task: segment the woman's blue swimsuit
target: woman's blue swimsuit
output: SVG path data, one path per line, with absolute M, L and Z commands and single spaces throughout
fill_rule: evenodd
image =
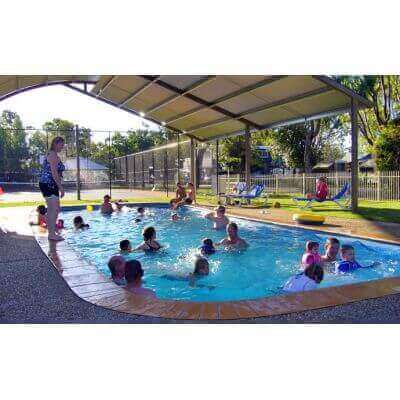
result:
M 48 197 L 53 196 L 59 197 L 59 191 L 58 186 L 52 175 L 50 163 L 48 161 L 46 156 L 43 165 L 42 170 L 39 181 L 39 186 L 42 193 L 44 197 Z M 60 160 L 57 165 L 57 171 L 60 178 L 61 178 L 65 168 L 64 164 Z

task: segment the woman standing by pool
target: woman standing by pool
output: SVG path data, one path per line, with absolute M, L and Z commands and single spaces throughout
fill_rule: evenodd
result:
M 58 154 L 62 151 L 65 143 L 64 139 L 61 137 L 55 137 L 51 143 L 50 149 L 45 158 L 39 182 L 39 186 L 47 204 L 47 213 L 46 218 L 47 220 L 48 238 L 50 240 L 60 241 L 64 239 L 56 233 L 56 223 L 60 208 L 60 197 L 62 198 L 65 193 L 62 184 L 62 174 L 65 168 Z

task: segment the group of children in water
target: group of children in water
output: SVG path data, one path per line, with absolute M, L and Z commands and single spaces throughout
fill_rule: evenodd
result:
M 378 263 L 363 267 L 355 259 L 354 248 L 350 245 L 344 244 L 340 246 L 339 240 L 333 237 L 329 237 L 326 242 L 324 255 L 319 255 L 319 243 L 314 241 L 308 241 L 301 262 L 302 271 L 290 278 L 282 287 L 283 291 L 288 293 L 312 290 L 317 288 L 324 278 L 324 273 L 345 273 L 352 272 L 360 268 L 366 268 L 375 267 Z M 143 241 L 137 246 L 133 248 L 129 240 L 125 239 L 120 242 L 120 255 L 112 256 L 109 261 L 108 265 L 113 281 L 119 285 L 123 285 L 130 292 L 154 296 L 154 291 L 142 287 L 142 278 L 144 274 L 140 261 L 136 260 L 126 261 L 124 257 L 132 252 L 141 251 L 152 253 L 159 251 L 163 246 L 157 241 L 155 228 L 151 226 L 143 229 L 142 233 Z M 226 230 L 227 236 L 216 244 L 209 238 L 204 238 L 198 249 L 199 253 L 194 259 L 193 272 L 185 277 L 174 277 L 167 274 L 164 278 L 172 280 L 187 280 L 191 286 L 195 286 L 197 279 L 209 275 L 209 263 L 207 258 L 216 252 L 216 247 L 223 247 L 227 249 L 244 249 L 248 247 L 246 241 L 239 236 L 237 223 L 229 222 L 229 218 L 225 215 L 226 208 L 220 204 L 214 211 L 206 214 L 205 218 L 213 222 L 214 230 Z M 170 220 L 175 221 L 183 218 L 178 215 L 176 210 L 183 205 L 192 203 L 195 199 L 195 193 L 193 184 L 188 184 L 188 191 L 178 182 L 175 200 L 171 200 L 170 205 L 173 212 Z M 122 210 L 124 206 L 120 201 L 112 203 L 110 196 L 105 195 L 103 203 L 100 208 L 100 212 L 106 216 Z M 45 227 L 46 223 L 46 207 L 41 205 L 37 208 L 38 218 L 38 224 Z M 74 229 L 78 230 L 90 228 L 80 215 L 73 218 Z M 140 222 L 146 215 L 144 207 L 138 207 L 135 222 Z M 56 225 L 60 230 L 64 228 L 64 220 L 59 220 Z M 341 260 L 337 261 L 340 253 Z

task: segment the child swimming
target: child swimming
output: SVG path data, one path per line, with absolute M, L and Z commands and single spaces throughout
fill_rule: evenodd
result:
M 289 279 L 283 286 L 283 291 L 289 293 L 299 292 L 312 290 L 317 289 L 318 284 L 323 280 L 324 273 L 323 269 L 320 265 L 316 264 L 308 265 L 302 273 L 297 274 Z
M 84 223 L 84 221 L 82 217 L 80 216 L 76 216 L 75 218 L 74 216 L 73 223 L 74 227 L 76 230 L 81 229 L 85 229 L 89 228 L 89 225 Z
M 215 253 L 215 251 L 216 251 L 212 240 L 208 238 L 204 238 L 202 241 L 202 246 L 199 248 L 200 250 L 201 255 L 210 255 Z
M 142 232 L 143 240 L 142 244 L 141 244 L 134 249 L 134 251 L 142 250 L 146 252 L 156 252 L 162 248 L 162 246 L 156 240 L 156 231 L 154 227 L 146 227 L 148 228 L 144 228 Z
M 225 212 L 226 210 L 224 206 L 220 205 L 215 210 L 215 212 L 207 213 L 204 217 L 214 222 L 214 229 L 221 230 L 226 228 L 226 227 L 229 223 L 229 219 L 225 216 Z
M 346 245 L 342 245 L 341 252 L 341 256 L 342 260 L 336 266 L 335 273 L 343 273 L 352 272 L 358 269 L 363 268 L 371 268 L 379 265 L 379 262 L 375 262 L 368 266 L 363 266 L 358 263 L 355 259 L 355 254 L 354 247 L 350 245 L 344 244 Z
M 132 252 L 132 247 L 130 241 L 127 239 L 121 241 L 119 247 L 120 245 L 120 253 L 124 255 L 124 254 L 128 254 Z
M 101 206 L 100 210 L 102 214 L 108 215 L 112 214 L 114 210 L 113 209 L 111 202 L 110 203 L 111 198 L 109 195 L 105 195 L 103 198 L 104 201 L 103 202 Z
M 46 218 L 47 208 L 43 205 L 39 205 L 36 210 L 38 216 L 37 225 L 44 227 L 48 226 L 47 225 L 46 222 Z
M 316 264 L 320 265 L 321 263 L 321 257 L 319 254 L 319 242 L 309 241 L 306 244 L 306 250 L 302 257 L 301 265 L 305 268 L 310 265 Z
M 193 287 L 196 286 L 200 288 L 207 288 L 211 290 L 215 289 L 215 286 L 205 285 L 197 283 L 197 280 L 208 275 L 209 275 L 209 264 L 208 260 L 204 257 L 197 255 L 194 260 L 194 271 L 188 275 L 184 276 L 164 275 L 161 277 L 172 281 L 189 281 L 189 286 Z

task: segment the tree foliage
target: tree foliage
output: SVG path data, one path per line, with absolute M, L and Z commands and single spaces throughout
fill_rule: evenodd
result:
M 376 158 L 376 163 L 379 171 L 385 171 L 400 170 L 400 127 L 393 124 L 391 124 L 382 129 L 381 133 L 377 140 L 375 144 Z

